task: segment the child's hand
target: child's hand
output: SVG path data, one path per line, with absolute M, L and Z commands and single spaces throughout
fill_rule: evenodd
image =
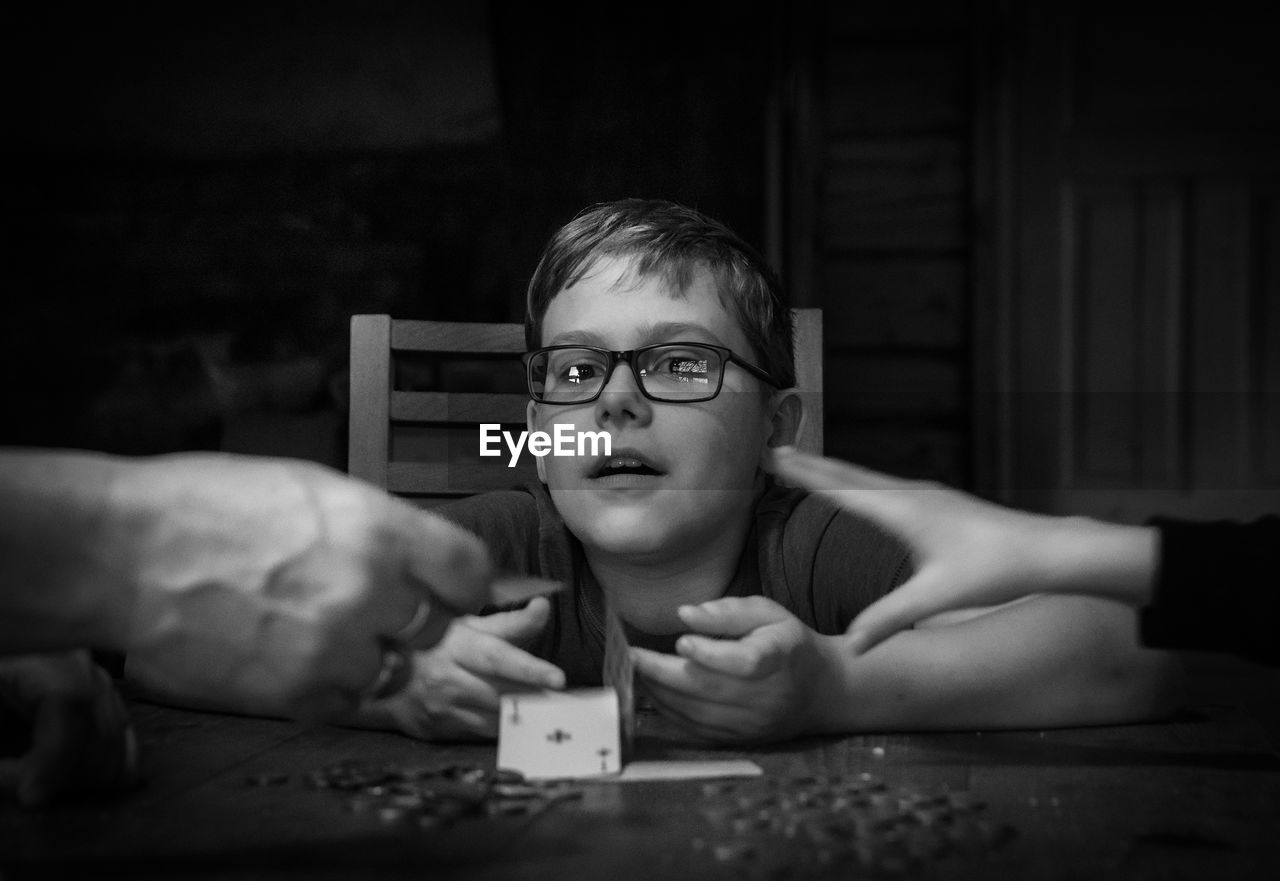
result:
M 433 650 L 416 653 L 414 678 L 403 693 L 367 709 L 363 722 L 382 714 L 389 717 L 391 726 L 410 736 L 436 740 L 492 739 L 497 736 L 500 695 L 504 692 L 543 688 L 559 689 L 564 687 L 564 674 L 559 668 L 525 651 L 545 626 L 550 609 L 546 598 L 535 598 L 523 609 L 484 616 L 468 616 L 454 620 L 444 640 Z
M 763 742 L 780 740 L 816 729 L 820 707 L 832 698 L 828 685 L 837 671 L 838 638 L 818 635 L 779 604 L 762 596 L 725 598 L 678 610 L 682 621 L 698 634 L 685 634 L 676 642 L 677 657 L 637 648 L 631 650 L 646 693 L 668 719 L 697 738 L 723 742 Z

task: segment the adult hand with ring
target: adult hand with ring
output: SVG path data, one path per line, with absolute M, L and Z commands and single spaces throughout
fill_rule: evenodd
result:
M 136 537 L 122 546 L 138 549 L 128 568 L 134 574 L 129 617 L 116 621 L 120 643 L 128 652 L 126 675 L 159 696 L 185 703 L 256 714 L 281 715 L 313 722 L 345 720 L 364 700 L 385 698 L 403 688 L 412 672 L 412 652 L 439 643 L 453 618 L 491 603 L 494 574 L 486 548 L 474 535 L 371 486 L 307 462 L 187 455 L 148 461 L 116 486 L 115 509 L 138 512 L 123 524 Z M 201 525 L 216 517 L 220 527 L 213 531 Z
M 422 637 L 431 617 L 430 604 L 420 597 L 410 620 L 394 636 L 381 638 L 382 664 L 373 683 L 367 689 L 365 694 L 366 700 L 382 700 L 400 693 L 411 681 L 413 673 L 413 652 L 407 646 Z M 427 638 L 428 644 L 433 644 L 439 640 Z M 437 614 L 437 621 L 445 617 Z

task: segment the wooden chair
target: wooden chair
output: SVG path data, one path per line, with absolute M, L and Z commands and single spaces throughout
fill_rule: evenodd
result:
M 479 455 L 479 423 L 497 423 L 514 434 L 525 429 L 527 396 L 520 354 L 525 351 L 523 328 L 518 324 L 461 323 L 395 319 L 387 315 L 353 315 L 351 324 L 348 473 L 426 505 L 487 490 L 506 488 L 537 478 L 533 457 L 524 453 L 515 468 L 508 468 L 509 454 L 482 459 Z M 822 452 L 822 315 L 819 309 L 795 309 L 797 386 L 807 411 L 798 446 L 813 452 Z

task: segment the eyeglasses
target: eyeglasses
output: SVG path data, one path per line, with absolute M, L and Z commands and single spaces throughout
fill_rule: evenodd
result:
M 721 390 L 726 363 L 734 362 L 760 380 L 780 389 L 780 384 L 767 372 L 737 357 L 728 348 L 704 343 L 671 342 L 624 351 L 582 346 L 551 346 L 524 354 L 529 392 L 535 402 L 555 404 L 575 404 L 592 402 L 599 397 L 620 362 L 627 362 L 642 394 L 648 399 L 663 402 L 700 402 L 715 398 Z

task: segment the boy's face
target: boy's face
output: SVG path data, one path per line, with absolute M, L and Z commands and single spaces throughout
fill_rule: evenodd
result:
M 571 405 L 530 404 L 531 429 L 551 432 L 553 424 L 572 425 L 573 431 L 610 432 L 613 461 L 602 456 L 542 457 L 537 460 L 539 472 L 567 525 L 588 548 L 628 557 L 676 559 L 683 552 L 709 546 L 727 530 L 745 529 L 761 452 L 769 436 L 773 405 L 757 380 L 736 364 L 725 363 L 722 390 L 713 400 L 691 403 L 659 402 L 643 397 L 627 364 L 619 362 L 597 401 Z M 620 351 L 672 341 L 712 343 L 730 348 L 738 357 L 756 361 L 739 324 L 722 305 L 710 273 L 698 272 L 682 296 L 673 296 L 660 274 L 637 278 L 629 273 L 629 258 L 600 258 L 580 281 L 559 293 L 550 303 L 542 327 L 541 346 L 579 344 Z

